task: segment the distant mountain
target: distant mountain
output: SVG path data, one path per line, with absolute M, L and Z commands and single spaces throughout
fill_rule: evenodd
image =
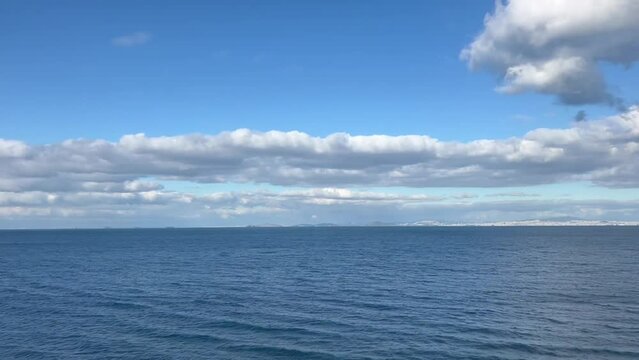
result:
M 283 227 L 283 225 L 277 224 L 272 224 L 268 223 L 266 224 L 248 225 L 246 227 L 279 227 Z
M 351 226 L 375 227 L 376 226 L 404 226 L 443 227 L 466 226 L 639 226 L 639 221 L 617 221 L 595 220 L 588 220 L 570 217 L 558 217 L 556 218 L 533 219 L 505 221 L 485 222 L 447 222 L 435 220 L 423 220 L 405 223 L 396 223 L 379 221 L 375 221 L 364 224 L 357 224 L 313 223 L 305 223 L 287 226 L 278 224 L 265 224 L 249 225 L 246 227 L 328 227 Z
M 395 226 L 399 225 L 397 223 L 387 222 L 377 221 L 373 221 L 363 226 L 374 226 L 372 227 L 379 226 Z
M 410 223 L 402 224 L 404 226 L 639 226 L 639 221 L 617 221 L 595 220 L 588 220 L 569 217 L 560 217 L 558 218 L 535 219 L 506 221 L 486 222 L 478 222 L 474 223 L 470 222 L 449 223 L 432 220 L 424 220 Z
M 293 225 L 293 227 L 333 227 L 340 226 L 340 225 L 332 223 L 319 223 L 315 224 L 301 224 Z
M 414 222 L 410 223 L 406 223 L 400 225 L 402 226 L 447 226 L 451 225 L 449 224 L 434 220 L 423 220 Z

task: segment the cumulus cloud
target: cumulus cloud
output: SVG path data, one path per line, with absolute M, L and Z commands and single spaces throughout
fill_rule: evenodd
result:
M 443 187 L 505 187 L 580 181 L 588 181 L 597 186 L 639 188 L 639 108 L 631 108 L 625 113 L 598 120 L 572 123 L 572 127 L 561 129 L 536 129 L 520 137 L 463 142 L 443 141 L 424 135 L 388 136 L 384 135 L 358 136 L 340 133 L 318 138 L 302 132 L 257 132 L 244 129 L 212 135 L 197 134 L 165 137 L 149 137 L 142 134 L 126 135 L 116 142 L 80 139 L 45 145 L 33 145 L 13 140 L 0 140 L 0 227 L 32 226 L 28 220 L 37 217 L 39 226 L 68 226 L 72 224 L 100 226 L 114 222 L 121 226 L 203 225 L 278 222 L 286 224 L 310 221 L 306 216 L 315 215 L 318 220 L 344 223 L 343 219 L 397 221 L 452 218 L 478 222 L 481 218 L 508 219 L 516 214 L 519 218 L 563 216 L 585 210 L 584 215 L 601 214 L 626 219 L 639 218 L 636 203 L 602 201 L 590 203 L 568 201 L 571 205 L 537 199 L 485 202 L 471 194 L 436 196 L 424 194 L 399 194 L 348 189 L 354 186 L 366 188 L 400 186 L 418 188 Z M 166 190 L 161 182 L 175 180 L 203 183 L 260 183 L 288 186 L 286 191 L 221 192 L 209 194 L 196 194 Z M 492 199 L 522 196 L 526 193 L 498 193 Z
M 496 89 L 505 93 L 536 92 L 555 95 L 561 103 L 572 105 L 600 103 L 622 108 L 623 102 L 610 92 L 600 70 L 600 64 L 604 62 L 628 66 L 639 60 L 639 20 L 639 2 L 634 0 L 585 0 L 576 2 L 571 0 L 511 0 L 504 4 L 497 0 L 494 13 L 486 16 L 483 31 L 474 41 L 463 50 L 461 55 L 468 63 L 471 69 L 492 71 L 502 78 L 503 84 Z
M 639 187 L 639 108 L 632 108 L 628 112 L 601 120 L 573 123 L 572 127 L 564 129 L 537 129 L 520 138 L 478 140 L 467 142 L 447 142 L 423 135 L 389 136 L 383 135 L 359 136 L 340 133 L 318 138 L 301 132 L 256 132 L 244 129 L 212 135 L 199 134 L 165 137 L 148 137 L 142 134 L 124 136 L 117 142 L 98 140 L 68 140 L 58 144 L 31 146 L 14 140 L 0 140 L 0 191 L 111 191 L 120 189 L 157 190 L 158 185 L 142 181 L 148 177 L 169 180 L 184 180 L 205 183 L 266 183 L 280 185 L 335 187 L 359 185 L 424 187 L 453 186 L 493 187 L 544 184 L 568 181 L 590 181 L 598 185 L 613 187 Z
M 145 32 L 135 32 L 133 33 L 124 35 L 116 37 L 111 39 L 111 43 L 115 46 L 120 47 L 132 47 L 142 45 L 150 41 L 152 37 L 151 33 Z

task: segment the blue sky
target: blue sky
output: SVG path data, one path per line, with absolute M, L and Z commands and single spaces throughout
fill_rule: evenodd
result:
M 336 132 L 354 135 L 426 135 L 454 145 L 480 139 L 521 139 L 530 131 L 541 128 L 572 129 L 576 112 L 585 111 L 587 122 L 618 116 L 625 111 L 584 97 L 566 105 L 566 89 L 580 86 L 571 71 L 586 79 L 595 65 L 613 96 L 622 99 L 627 107 L 639 101 L 639 70 L 633 64 L 638 57 L 631 37 L 626 42 L 611 41 L 610 56 L 596 53 L 600 47 L 588 43 L 607 40 L 576 22 L 574 28 L 584 30 L 580 43 L 562 33 L 554 38 L 556 43 L 566 42 L 565 48 L 578 60 L 550 83 L 529 82 L 529 78 L 510 79 L 514 94 L 496 91 L 510 69 L 556 63 L 555 47 L 533 47 L 534 42 L 513 45 L 515 40 L 502 36 L 499 25 L 514 32 L 527 24 L 517 16 L 517 6 L 549 7 L 547 2 L 505 5 L 504 22 L 484 23 L 485 14 L 496 13 L 494 1 L 277 1 L 56 1 L 3 1 L 0 5 L 0 139 L 20 142 L 35 152 L 62 152 L 38 145 L 60 146 L 71 139 L 106 140 L 115 145 L 124 135 L 144 133 L 147 138 L 219 133 L 244 128 L 254 131 L 299 131 L 321 139 Z M 624 179 L 609 180 L 610 172 L 634 171 L 634 160 L 619 159 L 605 171 L 604 165 L 568 174 L 562 171 L 538 181 L 514 167 L 506 171 L 521 172 L 520 179 L 488 184 L 480 180 L 456 181 L 449 187 L 432 177 L 419 182 L 367 181 L 363 180 L 287 181 L 248 174 L 196 173 L 181 155 L 169 161 L 183 161 L 171 175 L 163 170 L 136 174 L 121 170 L 110 173 L 115 164 L 81 176 L 109 173 L 109 184 L 125 181 L 149 181 L 165 188 L 160 191 L 201 195 L 209 191 L 225 192 L 264 189 L 277 192 L 314 187 L 341 187 L 365 191 L 446 196 L 471 192 L 484 200 L 505 191 L 537 194 L 532 198 L 581 200 L 594 199 L 617 201 L 638 199 L 635 182 Z M 477 45 L 469 60 L 460 55 L 464 49 L 480 43 L 480 35 L 504 57 L 497 59 Z M 636 29 L 631 15 L 608 35 L 621 40 Z M 520 64 L 499 62 L 518 51 L 527 55 L 526 45 L 538 54 Z M 600 12 L 623 10 L 636 6 L 624 0 L 611 0 Z M 550 25 L 557 14 L 570 20 L 572 15 L 557 7 L 540 11 Z M 10 174 L 24 172 L 33 156 L 12 162 Z M 90 221 L 79 217 L 59 224 L 102 224 L 99 216 Z M 3 222 L 0 211 L 0 225 L 16 224 L 17 211 L 7 211 Z M 601 218 L 634 219 L 635 213 L 604 213 Z M 6 185 L 5 196 L 26 196 L 15 186 Z M 470 161 L 456 171 L 491 166 Z M 24 192 L 55 192 L 47 186 L 35 186 Z M 237 224 L 270 220 L 256 217 L 237 220 Z M 92 161 L 107 163 L 118 155 L 99 156 Z M 346 171 L 346 164 L 322 167 Z M 195 225 L 218 224 L 214 218 Z M 33 172 L 20 179 L 36 180 Z M 61 166 L 52 170 L 56 174 L 65 173 Z M 150 214 L 137 217 L 145 224 Z M 135 211 L 135 205 L 128 204 L 127 211 Z M 587 16 L 589 0 L 583 4 Z M 164 217 L 176 210 L 167 208 Z M 490 176 L 503 177 L 494 170 Z M 31 221 L 27 214 L 20 221 Z
M 48 143 L 76 137 L 117 139 L 124 134 L 143 132 L 149 135 L 166 135 L 196 132 L 211 133 L 243 127 L 259 130 L 300 130 L 320 136 L 340 131 L 358 134 L 427 134 L 445 140 L 464 140 L 518 136 L 535 127 L 565 127 L 581 107 L 558 106 L 552 98 L 533 94 L 507 97 L 493 91 L 498 81 L 490 74 L 469 72 L 458 54 L 481 31 L 484 14 L 492 11 L 493 1 L 462 1 L 452 6 L 448 1 L 344 1 L 308 2 L 280 1 L 172 1 L 148 3 L 139 1 L 56 2 L 4 1 L 0 13 L 0 43 L 4 50 L 0 62 L 0 96 L 2 100 L 0 131 L 5 138 L 15 138 L 35 143 Z M 610 82 L 626 95 L 636 89 L 636 69 L 621 73 L 612 67 Z M 111 39 L 138 32 L 149 33 L 149 42 L 131 47 L 114 47 Z M 594 116 L 611 112 L 607 108 L 585 107 Z

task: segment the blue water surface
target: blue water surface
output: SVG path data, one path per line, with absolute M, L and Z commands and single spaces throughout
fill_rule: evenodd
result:
M 63 359 L 435 359 L 639 359 L 639 227 L 551 227 L 473 228 L 338 227 L 334 228 L 253 228 L 0 231 L 0 358 Z

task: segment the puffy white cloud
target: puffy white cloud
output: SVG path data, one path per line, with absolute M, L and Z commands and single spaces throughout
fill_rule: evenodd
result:
M 458 142 L 441 141 L 425 135 L 391 136 L 356 136 L 340 133 L 318 138 L 301 132 L 256 132 L 244 129 L 212 135 L 199 134 L 167 137 L 148 137 L 140 134 L 124 136 L 117 142 L 98 140 L 69 140 L 54 144 L 33 146 L 14 140 L 0 140 L 0 227 L 32 226 L 31 219 L 38 218 L 38 226 L 68 226 L 74 224 L 97 226 L 116 223 L 120 226 L 206 225 L 219 224 L 233 225 L 266 222 L 290 223 L 316 221 L 361 223 L 367 221 L 412 221 L 427 218 L 478 221 L 484 216 L 499 219 L 564 216 L 571 214 L 628 219 L 639 217 L 635 199 L 624 202 L 601 201 L 589 203 L 558 200 L 527 199 L 516 202 L 482 200 L 470 194 L 435 196 L 424 194 L 399 194 L 348 189 L 353 186 L 370 187 L 405 186 L 419 188 L 440 187 L 498 187 L 588 181 L 598 186 L 639 188 L 639 109 L 633 107 L 625 113 L 600 120 L 573 123 L 572 127 L 563 129 L 537 129 L 519 137 Z M 160 184 L 168 179 L 204 183 L 232 182 L 259 183 L 293 186 L 281 191 L 220 192 L 209 194 L 170 191 Z
M 0 139 L 0 158 L 17 158 L 24 157 L 28 153 L 29 147 L 22 142 L 13 140 L 6 140 Z
M 497 0 L 495 12 L 485 17 L 483 32 L 462 52 L 462 58 L 467 60 L 471 69 L 484 69 L 498 74 L 505 81 L 497 90 L 507 93 L 531 91 L 555 95 L 565 104 L 603 103 L 620 107 L 621 101 L 609 92 L 599 68 L 601 61 L 627 66 L 639 60 L 639 2 L 632 0 L 582 0 L 577 2 L 570 0 L 511 0 L 504 4 Z
M 214 135 L 189 135 L 166 137 L 148 137 L 140 134 L 125 136 L 115 143 L 99 140 L 70 140 L 51 145 L 31 146 L 15 141 L 1 140 L 0 175 L 0 190 L 13 192 L 30 191 L 136 192 L 161 190 L 161 186 L 143 181 L 147 177 L 208 183 L 231 182 L 264 183 L 283 185 L 333 187 L 360 185 L 424 187 L 451 186 L 499 187 L 554 183 L 565 181 L 584 180 L 608 187 L 639 187 L 639 109 L 633 108 L 626 113 L 597 121 L 580 122 L 567 129 L 536 129 L 522 137 L 499 140 L 487 139 L 468 142 L 445 142 L 426 136 L 356 136 L 340 133 L 323 137 L 314 137 L 304 133 L 271 131 L 263 133 L 243 129 Z

